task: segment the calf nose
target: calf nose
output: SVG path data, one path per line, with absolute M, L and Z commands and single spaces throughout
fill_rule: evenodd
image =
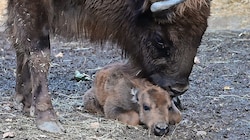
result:
M 171 91 L 174 93 L 174 96 L 178 96 L 183 94 L 184 92 L 188 90 L 189 86 L 189 83 L 185 83 L 187 84 L 176 84 L 172 86 L 170 86 Z
M 154 134 L 158 136 L 161 136 L 167 133 L 168 133 L 169 129 L 168 124 L 164 123 L 159 123 L 155 125 L 154 130 Z

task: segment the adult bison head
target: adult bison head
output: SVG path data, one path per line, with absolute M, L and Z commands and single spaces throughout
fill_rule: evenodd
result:
M 192 70 L 194 62 L 194 58 L 196 55 L 198 46 L 199 46 L 203 35 L 207 27 L 207 19 L 209 15 L 210 11 L 210 0 L 187 0 L 183 2 L 180 0 L 174 0 L 175 2 L 177 1 L 177 5 L 173 6 L 168 9 L 162 9 L 161 4 L 165 2 L 170 3 L 171 0 L 167 1 L 162 1 L 151 3 L 151 12 L 146 12 L 138 19 L 137 27 L 141 29 L 137 34 L 137 39 L 141 40 L 137 51 L 133 54 L 134 58 L 133 62 L 136 62 L 136 66 L 140 66 L 143 77 L 146 77 L 154 83 L 158 85 L 167 90 L 172 91 L 172 96 L 177 96 L 182 94 L 188 89 L 189 85 L 189 76 Z M 152 13 L 152 7 L 158 7 L 158 8 L 162 10 L 156 10 L 154 9 Z M 160 6 L 157 4 L 160 3 Z

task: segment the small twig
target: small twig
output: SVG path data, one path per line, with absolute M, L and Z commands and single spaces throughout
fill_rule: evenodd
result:
M 87 61 L 87 59 L 88 58 L 84 57 L 84 61 L 81 67 L 82 69 L 84 67 Z
M 236 41 L 250 41 L 250 39 L 236 39 Z
M 8 123 L 10 122 L 6 123 L 4 123 L 0 126 L 14 126 L 15 125 L 19 126 L 21 123 L 23 128 L 24 127 L 32 129 L 36 129 L 35 124 L 34 126 L 27 124 L 26 125 L 22 123 L 24 122 L 19 123 L 21 122 L 15 122 L 17 123 L 12 122 Z
M 160 137 L 160 140 L 162 140 L 166 135 L 166 133 Z M 167 139 L 169 139 L 168 137 Z
M 81 96 L 74 97 L 63 94 L 56 92 L 53 94 L 57 94 L 57 95 L 66 97 L 72 99 L 78 99 L 83 97 Z
M 172 139 L 175 132 L 180 123 L 176 124 L 174 129 L 170 137 L 170 139 Z
M 116 131 L 116 129 L 113 129 L 112 131 L 106 134 L 105 134 L 99 138 L 107 138 L 108 136 Z
M 226 95 L 212 96 L 207 96 L 205 97 L 212 98 L 221 98 L 230 97 L 234 97 L 244 99 L 250 100 L 250 96 L 249 98 L 246 94 L 245 96 L 234 95 L 230 94 L 232 95 Z
M 91 69 L 86 69 L 89 71 L 96 71 L 102 69 L 104 67 L 100 67 L 98 66 L 97 68 Z
M 107 138 L 110 134 L 114 133 L 117 129 L 117 125 L 120 123 L 116 123 L 116 127 L 115 128 L 114 127 L 112 131 L 108 133 L 103 135 L 104 136 L 98 137 L 101 138 Z
M 244 122 L 248 123 L 250 126 L 250 121 L 246 120 L 241 120 Z
M 15 117 L 17 116 L 11 113 L 0 113 L 0 115 L 10 115 Z
M 12 97 L 6 96 L 8 97 L 1 97 L 1 98 L 6 100 L 11 98 Z M 4 101 L 6 102 L 8 101 Z M 2 103 L 1 101 L 0 103 Z
M 85 114 L 81 112 L 78 111 L 76 112 L 83 116 L 87 118 L 95 119 L 99 119 L 97 117 L 93 117 L 93 116 L 88 114 L 88 113 Z
M 151 129 L 149 129 L 147 131 L 149 139 L 151 136 Z

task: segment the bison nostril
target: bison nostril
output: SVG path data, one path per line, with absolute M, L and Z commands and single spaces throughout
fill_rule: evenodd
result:
M 189 86 L 189 84 L 185 85 L 177 84 L 177 85 L 169 87 L 171 91 L 176 95 L 174 96 L 178 96 L 181 95 L 188 90 Z
M 154 130 L 154 134 L 158 136 L 161 136 L 167 133 L 168 133 L 169 129 L 167 124 L 165 123 L 161 123 L 156 125 L 155 124 Z

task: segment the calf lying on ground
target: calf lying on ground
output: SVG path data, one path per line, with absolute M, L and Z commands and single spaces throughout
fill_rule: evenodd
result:
M 144 79 L 135 78 L 126 72 L 130 69 L 129 65 L 119 64 L 114 64 L 109 66 L 108 66 L 98 72 L 95 79 L 94 86 L 85 93 L 83 98 L 84 102 L 84 106 L 86 110 L 93 113 L 97 113 L 104 114 L 106 118 L 117 119 L 122 122 L 131 125 L 137 125 L 141 123 L 145 124 L 149 129 L 157 135 L 163 135 L 168 132 L 168 124 L 175 124 L 181 121 L 181 113 L 172 102 L 170 96 L 168 92 L 157 86 L 153 85 L 149 82 Z

